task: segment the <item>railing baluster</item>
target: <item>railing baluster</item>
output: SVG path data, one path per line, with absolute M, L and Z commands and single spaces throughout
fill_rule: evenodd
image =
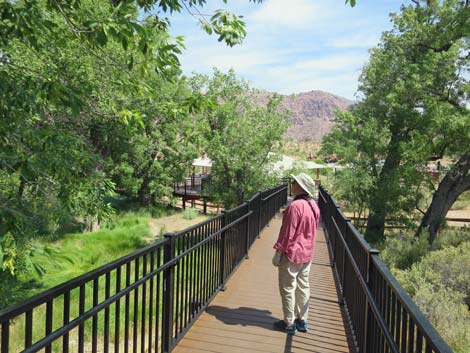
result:
M 106 307 L 104 311 L 104 353 L 108 353 L 109 351 L 109 333 L 110 331 L 109 326 L 110 316 L 109 311 L 109 307 Z M 110 296 L 110 288 L 111 284 L 110 277 L 110 272 L 107 272 L 105 276 L 105 300 L 109 298 Z
M 163 341 L 163 334 L 164 333 L 160 334 L 160 328 L 164 326 L 159 324 L 162 322 L 160 315 L 161 315 L 160 308 L 160 302 L 162 299 L 160 294 L 161 292 L 161 287 L 163 286 L 164 274 L 162 271 L 161 273 L 157 275 L 156 284 L 156 303 L 155 307 L 156 311 L 155 334 L 155 352 L 158 353 L 158 348 L 159 342 L 161 347 L 161 351 L 162 353 L 164 348 Z M 161 266 L 162 257 L 160 248 L 158 249 L 156 262 L 157 262 L 157 267 Z
M 1 327 L 2 327 L 1 344 L 1 353 L 9 353 L 9 348 L 10 328 L 10 320 L 9 320 L 2 322 Z
M 163 291 L 164 295 L 163 302 L 163 316 L 162 339 L 163 353 L 170 353 L 173 345 L 173 318 L 174 288 L 174 267 L 172 266 L 165 270 L 164 279 L 164 286 Z M 174 258 L 175 250 L 175 239 L 173 234 L 164 235 L 168 241 L 165 247 L 164 263 L 167 263 Z
M 124 331 L 124 352 L 127 353 L 129 352 L 129 332 L 130 310 L 130 293 L 127 293 L 125 297 L 125 310 Z M 130 286 L 131 268 L 131 262 L 126 263 L 126 285 L 125 283 L 126 288 Z
M 97 314 L 93 316 L 92 321 L 92 353 L 96 353 L 97 351 L 97 342 L 98 318 L 98 314 Z M 98 302 L 99 279 L 99 278 L 100 277 L 93 279 L 93 307 L 97 306 Z
M 69 323 L 70 317 L 70 292 L 67 291 L 64 295 L 63 310 L 63 323 L 64 325 L 68 323 Z M 69 351 L 69 333 L 67 332 L 63 337 L 62 352 L 64 353 L 68 353 Z
M 53 300 L 49 300 L 46 304 L 46 318 L 45 331 L 45 335 L 46 337 L 51 334 L 53 325 Z M 45 352 L 47 353 L 51 353 L 52 351 L 52 346 L 53 345 L 49 344 L 45 346 Z
M 32 344 L 32 340 L 33 322 L 33 310 L 31 309 L 26 312 L 25 317 L 25 348 L 29 348 Z
M 181 293 L 181 278 L 180 274 L 181 268 L 181 263 L 177 263 L 175 268 L 174 275 L 175 276 L 174 283 L 175 290 L 174 299 L 175 314 L 174 319 L 174 334 L 175 338 L 178 337 L 180 330 L 179 325 L 180 311 L 179 309 L 181 301 L 180 295 Z M 177 238 L 179 239 L 175 239 L 175 245 L 176 243 L 175 251 L 175 255 L 179 255 L 181 251 L 181 238 Z
M 219 284 L 221 289 L 224 290 L 225 278 L 225 269 L 226 259 L 225 261 L 226 256 L 225 251 L 226 235 L 226 231 L 223 231 L 220 235 L 220 284 Z M 227 215 L 225 211 L 222 211 L 222 217 L 221 219 L 222 223 L 221 227 L 224 228 L 227 223 Z
M 119 298 L 116 302 L 115 307 L 115 317 L 114 338 L 114 351 L 115 353 L 119 353 L 120 349 L 120 300 Z M 116 293 L 119 293 L 121 289 L 121 281 L 122 271 L 121 266 L 119 266 L 116 271 Z
M 148 338 L 148 353 L 152 353 L 152 348 L 153 339 L 152 341 L 153 331 L 153 318 L 154 310 L 153 312 L 154 294 L 154 277 L 153 275 L 150 279 L 149 288 L 149 313 Z M 155 252 L 153 251 L 151 252 L 150 253 L 150 272 L 154 271 L 155 267 Z
M 134 300 L 133 313 L 133 353 L 137 353 L 138 349 L 138 328 L 139 306 L 139 287 L 136 287 L 134 291 L 134 295 L 133 300 Z M 135 282 L 139 279 L 140 263 L 139 258 L 136 258 L 134 264 L 134 282 Z
M 195 251 L 190 252 L 190 282 L 191 280 L 190 287 L 190 305 L 191 319 L 195 317 L 195 313 L 196 291 L 196 260 Z M 191 231 L 189 235 L 190 239 L 190 245 L 191 247 L 195 245 L 196 244 L 195 233 L 194 231 Z
M 145 335 L 146 329 L 146 302 L 147 286 L 145 281 L 142 286 L 142 299 L 141 320 L 141 353 L 145 353 L 146 349 L 145 348 L 146 339 Z M 147 273 L 147 255 L 143 255 L 143 271 L 142 276 L 145 276 Z
M 409 319 L 408 325 L 409 323 L 409 328 L 408 333 L 409 331 L 408 342 L 408 351 L 409 353 L 413 353 L 414 351 L 414 342 L 415 344 L 414 330 L 415 326 L 413 321 L 411 320 L 413 319 Z
M 423 349 L 423 337 L 420 331 L 421 330 L 417 330 L 416 347 L 416 353 L 422 353 Z
M 402 329 L 401 338 L 401 352 L 404 353 L 406 352 L 407 342 L 407 332 L 408 316 L 406 311 L 403 307 L 401 329 Z
M 87 285 L 83 284 L 80 286 L 79 293 L 79 316 L 83 315 L 85 311 L 85 290 Z M 80 353 L 84 353 L 84 341 L 85 325 L 86 324 L 82 323 L 79 325 L 78 332 L 78 352 Z

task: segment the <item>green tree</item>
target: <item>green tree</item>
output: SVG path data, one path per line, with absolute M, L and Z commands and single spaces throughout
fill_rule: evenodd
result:
M 287 128 L 286 115 L 279 110 L 280 97 L 273 95 L 266 104 L 261 103 L 256 91 L 250 88 L 247 83 L 236 78 L 235 74 L 232 70 L 225 74 L 215 69 L 214 74 L 211 78 L 201 75 L 197 75 L 191 79 L 192 88 L 197 93 L 203 94 L 214 103 L 209 109 L 203 110 L 198 116 L 205 124 L 206 151 L 213 161 L 211 185 L 211 194 L 223 202 L 225 209 L 243 202 L 254 193 L 273 183 L 273 178 L 267 169 L 268 163 L 268 155 L 281 140 L 283 134 Z
M 347 159 L 365 166 L 373 182 L 367 201 L 369 213 L 366 235 L 367 240 L 374 242 L 383 240 L 386 219 L 397 214 L 410 213 L 417 208 L 429 180 L 423 172 L 429 160 L 439 158 L 452 145 L 461 151 L 463 146 L 457 143 L 463 139 L 449 140 L 451 128 L 457 120 L 458 125 L 469 116 L 459 103 L 466 94 L 467 87 L 464 75 L 468 62 L 462 53 L 466 53 L 467 43 L 459 39 L 465 31 L 468 9 L 465 3 L 454 1 L 445 1 L 431 6 L 403 6 L 401 14 L 393 16 L 394 30 L 385 33 L 379 46 L 372 50 L 369 64 L 363 70 L 359 91 L 364 97 L 353 110 L 354 117 L 338 116 L 339 126 L 328 141 L 330 151 L 336 151 L 344 157 L 345 150 L 334 139 L 357 147 Z M 449 38 L 453 38 L 451 47 L 447 45 Z
M 110 213 L 105 196 L 112 194 L 113 184 L 126 195 L 137 196 L 144 203 L 149 203 L 164 192 L 172 174 L 180 175 L 195 152 L 191 137 L 193 133 L 189 126 L 189 111 L 198 107 L 198 97 L 191 96 L 181 77 L 177 55 L 183 48 L 182 38 L 171 38 L 168 31 L 170 23 L 164 16 L 183 9 L 197 12 L 206 2 L 202 0 L 185 2 L 179 1 L 67 1 L 21 0 L 0 2 L 0 145 L 0 203 L 0 237 L 9 236 L 14 240 L 2 243 L 25 249 L 16 253 L 27 254 L 27 239 L 37 235 L 52 233 L 63 224 L 77 217 L 84 217 L 90 225 Z M 238 44 L 246 34 L 241 18 L 219 10 L 211 18 L 195 15 L 204 25 L 204 30 L 218 34 L 219 39 L 230 45 Z M 13 253 L 3 245 L 0 253 Z M 28 256 L 9 256 L 17 261 Z

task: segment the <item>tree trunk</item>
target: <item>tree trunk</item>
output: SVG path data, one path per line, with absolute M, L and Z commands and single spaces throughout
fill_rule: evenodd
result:
M 142 206 L 151 206 L 153 202 L 151 193 L 150 188 L 151 177 L 148 175 L 146 175 L 143 180 L 138 192 L 138 197 L 139 201 Z
M 26 184 L 26 180 L 22 177 L 24 176 L 20 176 L 20 184 L 18 190 L 18 199 L 21 200 L 22 200 Z
M 375 188 L 375 192 L 372 193 L 366 231 L 365 236 L 366 241 L 370 243 L 376 243 L 382 241 L 384 238 L 385 222 L 386 217 L 389 212 L 387 204 L 390 200 L 389 199 L 388 191 L 391 185 L 395 182 L 393 179 L 393 173 L 400 164 L 401 156 L 399 142 L 400 144 L 401 139 L 399 134 L 393 134 L 391 139 L 390 146 L 387 156 L 381 171 Z
M 151 194 L 150 185 L 152 178 L 152 169 L 155 161 L 157 157 L 157 152 L 155 151 L 150 154 L 150 158 L 148 163 L 142 174 L 143 180 L 139 189 L 138 194 L 138 199 L 142 206 L 151 206 L 153 203 L 153 199 Z
M 459 196 L 464 192 L 470 189 L 470 153 L 461 157 L 461 158 L 446 175 L 442 181 L 440 182 L 437 190 L 434 194 L 431 203 L 428 208 L 415 235 L 418 236 L 425 230 L 427 230 L 429 243 L 433 242 L 445 218 L 447 213 Z

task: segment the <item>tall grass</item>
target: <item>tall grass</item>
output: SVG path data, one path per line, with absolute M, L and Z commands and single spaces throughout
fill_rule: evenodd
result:
M 465 191 L 467 192 L 462 193 L 452 207 L 452 210 L 470 210 L 470 191 Z
M 70 279 L 92 270 L 102 265 L 128 254 L 146 245 L 145 238 L 150 237 L 150 232 L 147 219 L 143 217 L 139 218 L 135 217 L 128 217 L 110 225 L 99 231 L 91 233 L 81 233 L 69 234 L 62 239 L 46 245 L 54 251 L 47 253 L 41 252 L 33 256 L 32 262 L 40 267 L 45 272 L 41 274 L 31 272 L 24 274 L 29 278 L 33 277 L 41 282 L 41 287 L 35 288 L 35 292 L 49 288 L 64 282 Z M 37 246 L 45 245 L 39 243 Z
M 199 212 L 194 208 L 188 208 L 184 210 L 183 214 L 183 218 L 187 220 L 192 220 L 196 218 L 199 214 Z

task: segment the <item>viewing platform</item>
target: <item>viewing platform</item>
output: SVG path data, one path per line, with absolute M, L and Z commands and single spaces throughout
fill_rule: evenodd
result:
M 311 288 L 308 325 L 310 330 L 306 333 L 297 332 L 293 337 L 273 329 L 273 322 L 282 319 L 282 308 L 278 285 L 278 270 L 272 265 L 271 260 L 274 251 L 272 247 L 276 240 L 281 226 L 281 217 L 278 213 L 265 229 L 261 232 L 260 237 L 254 244 L 249 252 L 249 258 L 245 260 L 227 283 L 225 291 L 220 292 L 179 343 L 173 351 L 175 353 L 200 353 L 209 352 L 232 353 L 240 352 L 249 353 L 261 352 L 278 353 L 292 352 L 299 353 L 307 352 L 330 353 L 351 353 L 356 352 L 350 329 L 347 323 L 344 307 L 339 305 L 339 299 L 324 233 L 321 226 L 317 234 L 315 259 L 312 264 L 310 275 L 310 284 Z

